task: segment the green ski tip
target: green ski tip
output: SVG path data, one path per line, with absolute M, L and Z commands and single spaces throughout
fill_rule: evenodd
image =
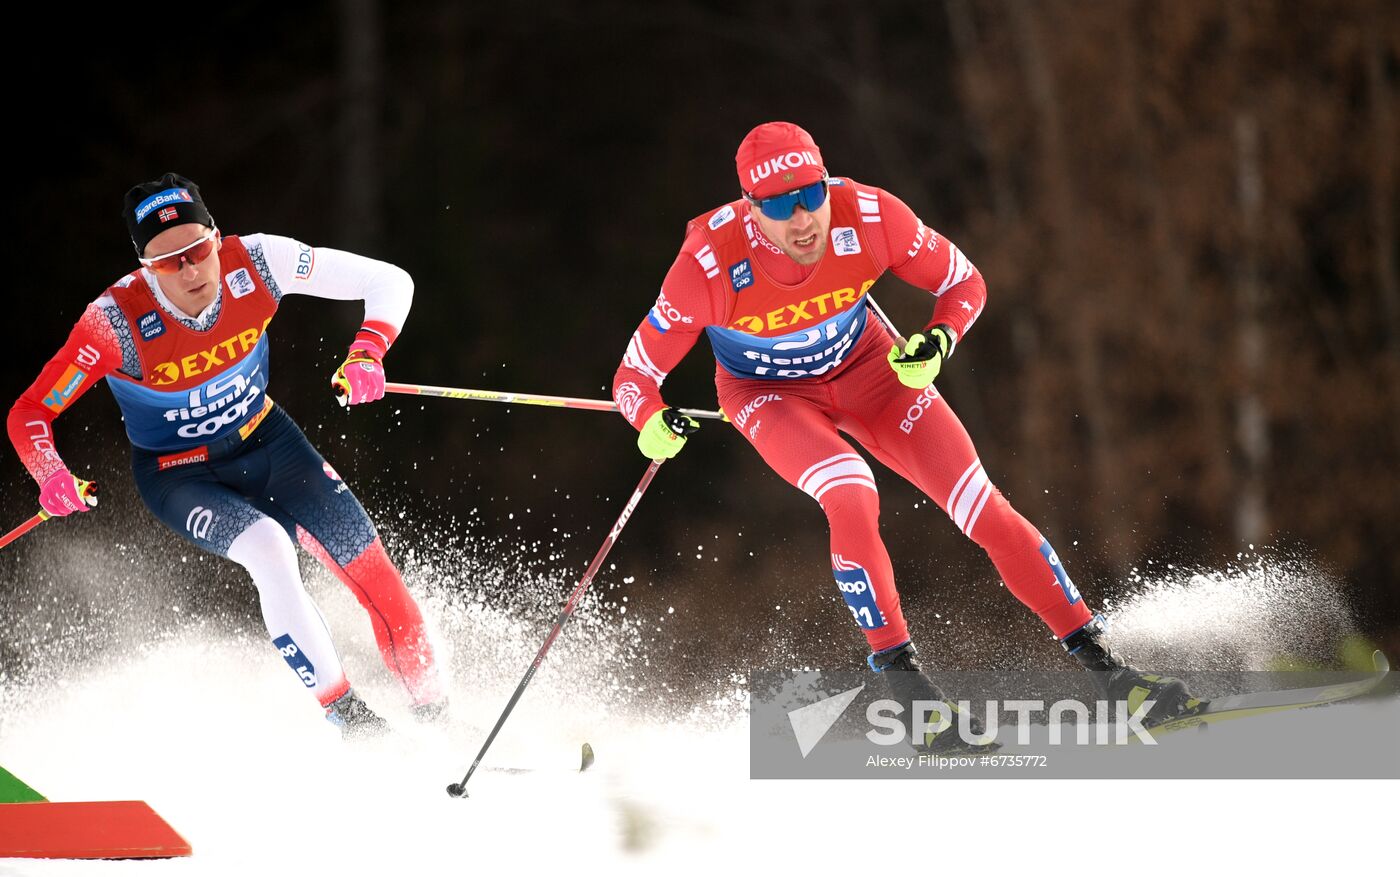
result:
M 579 770 L 581 772 L 588 770 L 593 764 L 595 760 L 595 756 L 592 746 L 587 742 L 583 742 L 581 752 L 581 764 Z

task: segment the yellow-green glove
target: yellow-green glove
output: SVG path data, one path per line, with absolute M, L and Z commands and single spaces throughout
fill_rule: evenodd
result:
M 652 460 L 667 459 L 674 457 L 684 445 L 688 436 L 699 430 L 700 426 L 699 422 L 674 408 L 667 408 L 658 411 L 651 415 L 640 432 L 637 444 L 643 455 Z
M 950 355 L 954 344 L 953 332 L 941 324 L 912 335 L 908 340 L 902 353 L 898 345 L 893 345 L 887 357 L 888 362 L 902 384 L 913 389 L 924 389 L 934 381 L 939 373 L 943 360 Z

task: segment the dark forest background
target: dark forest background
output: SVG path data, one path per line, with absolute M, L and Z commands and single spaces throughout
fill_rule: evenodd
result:
M 832 171 L 892 190 L 965 251 L 988 279 L 990 305 L 939 381 L 1000 488 L 1056 545 L 1088 597 L 1114 597 L 1146 562 L 1220 570 L 1251 549 L 1302 558 L 1338 576 L 1365 632 L 1400 651 L 1400 276 L 1397 223 L 1400 134 L 1400 5 L 1388 0 L 1198 0 L 825 2 L 341 3 L 138 6 L 36 18 L 6 50 L 9 317 L 1 396 L 9 405 L 59 346 L 86 303 L 135 264 L 118 212 L 127 187 L 171 169 L 196 179 L 226 233 L 273 232 L 394 261 L 417 279 L 415 309 L 387 363 L 390 380 L 604 398 L 615 367 L 681 242 L 685 220 L 736 195 L 732 154 L 749 127 L 774 118 L 799 122 L 815 136 Z M 605 414 L 397 397 L 345 414 L 326 386 L 359 321 L 358 306 L 291 297 L 273 325 L 274 395 L 351 482 L 397 545 L 430 548 L 448 531 L 547 546 L 560 579 L 586 565 L 645 466 L 625 421 Z M 711 422 L 660 475 L 614 553 L 613 593 L 685 611 L 688 638 L 747 624 L 756 635 L 775 625 L 769 603 L 806 599 L 800 623 L 840 638 L 847 623 L 829 579 L 824 521 L 815 504 L 777 479 L 733 430 Z M 984 556 L 913 490 L 879 467 L 886 533 L 907 605 L 968 605 L 993 615 L 1017 616 Z M 157 528 L 134 495 L 115 403 L 99 388 L 57 422 L 58 447 L 74 471 L 104 482 L 99 513 L 42 528 L 7 551 L 16 557 L 104 527 Z M 702 343 L 665 386 L 672 404 L 713 409 L 712 358 Z M 36 493 L 11 450 L 3 455 L 3 529 L 33 513 Z M 906 332 L 928 317 L 931 299 L 889 277 L 874 292 Z M 0 595 L 44 586 L 11 559 Z M 200 576 L 238 577 L 206 562 Z

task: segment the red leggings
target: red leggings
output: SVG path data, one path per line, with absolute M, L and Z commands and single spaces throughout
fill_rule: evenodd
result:
M 871 467 L 838 432 L 847 433 L 882 463 L 909 481 L 936 502 L 963 532 L 985 550 L 1011 592 L 1041 618 L 1061 639 L 1093 618 L 1047 541 L 1014 509 L 988 479 L 966 430 L 933 386 L 920 392 L 903 386 L 888 366 L 886 355 L 893 343 L 880 325 L 871 322 L 841 371 L 829 380 L 805 379 L 765 381 L 737 379 L 721 370 L 717 379 L 721 406 L 774 472 L 818 501 L 828 519 L 833 574 L 849 608 L 874 652 L 892 648 L 909 640 L 889 557 L 878 531 L 879 498 Z
M 444 694 L 420 611 L 378 537 L 355 559 L 341 567 L 309 532 L 298 526 L 298 537 L 302 546 L 332 572 L 351 591 L 368 614 L 383 662 L 409 693 L 415 704 L 433 703 L 441 700 Z M 349 689 L 348 681 L 342 690 L 328 694 L 322 705 L 328 705 Z

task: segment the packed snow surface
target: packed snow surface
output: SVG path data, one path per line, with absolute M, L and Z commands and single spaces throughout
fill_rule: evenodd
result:
M 357 690 L 399 730 L 383 741 L 345 744 L 266 642 L 254 607 L 197 611 L 167 585 L 183 573 L 138 559 L 85 572 L 87 586 L 58 589 L 14 608 L 6 633 L 9 661 L 0 677 L 0 763 L 55 801 L 145 799 L 192 843 L 195 856 L 180 860 L 107 862 L 0 860 L 0 875 L 330 873 L 334 874 L 541 873 L 713 873 L 716 866 L 747 873 L 828 873 L 886 865 L 927 873 L 958 865 L 1001 873 L 1012 860 L 1043 868 L 1060 855 L 1117 860 L 1116 835 L 1087 817 L 1111 809 L 1128 825 L 1158 832 L 1217 863 L 1287 857 L 1292 867 L 1339 866 L 1353 847 L 1326 843 L 1260 849 L 1259 834 L 1286 818 L 1296 836 L 1364 838 L 1390 822 L 1393 785 L 1326 782 L 1283 788 L 1278 783 L 970 781 L 749 781 L 745 666 L 718 667 L 684 691 L 652 683 L 646 668 L 667 658 L 633 613 L 629 620 L 603 584 L 558 642 L 460 801 L 443 790 L 462 776 L 538 647 L 569 584 L 561 575 L 521 576 L 510 595 L 472 586 L 492 578 L 495 562 L 403 552 L 408 579 L 420 594 L 451 680 L 451 718 L 441 726 L 421 726 L 379 662 L 361 609 L 333 579 L 307 568 L 311 590 L 326 612 Z M 1146 658 L 1185 657 L 1182 667 L 1269 666 L 1305 620 L 1321 655 L 1348 630 L 1346 611 L 1327 576 L 1283 562 L 1260 562 L 1213 573 L 1175 571 L 1138 575 L 1113 606 L 1115 645 Z M 767 655 L 769 668 L 818 664 L 820 655 Z M 580 745 L 587 740 L 598 752 L 594 769 L 576 773 Z M 1320 802 L 1302 820 L 1288 802 Z M 1218 733 L 1247 733 L 1240 721 Z

